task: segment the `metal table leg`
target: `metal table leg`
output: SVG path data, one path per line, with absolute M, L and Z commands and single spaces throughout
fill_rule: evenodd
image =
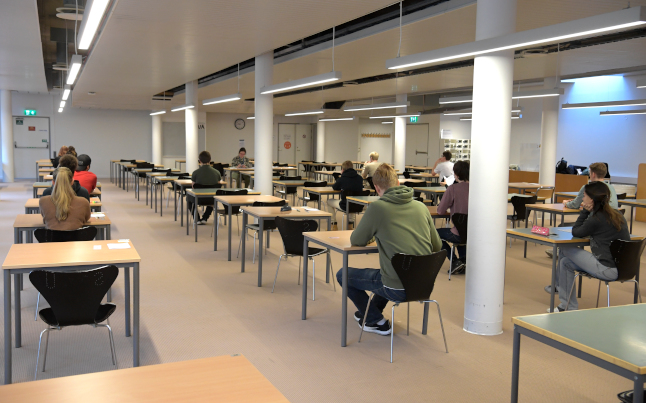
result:
M 218 201 L 214 199 L 214 224 L 213 222 L 214 228 L 213 227 L 214 237 L 214 251 L 217 251 L 218 231 L 219 214 L 218 213 Z
M 348 283 L 348 255 L 346 251 L 343 254 L 342 281 L 342 321 L 341 342 L 341 346 L 344 347 L 347 345 L 347 310 L 348 288 L 347 281 Z
M 244 233 L 243 232 L 241 239 L 241 272 L 244 273 L 245 271 L 245 260 L 246 244 L 246 237 Z M 243 210 L 243 228 L 247 228 L 246 227 L 248 220 L 248 215 Z
M 4 282 L 4 384 L 8 384 L 12 383 L 12 347 L 11 343 L 12 337 L 11 300 L 11 276 L 10 270 L 4 270 L 3 280 Z
M 308 260 L 307 256 L 309 256 L 309 249 L 308 240 L 304 238 L 304 245 L 303 249 L 304 251 L 303 268 L 302 291 L 302 320 L 306 320 L 307 312 L 307 291 L 308 269 Z
M 512 376 L 511 399 L 511 403 L 518 403 L 518 395 L 519 373 L 519 364 L 520 342 L 520 334 L 517 330 L 515 325 L 514 327 L 513 346 L 512 371 Z
M 140 320 L 140 282 L 139 263 L 134 263 L 133 270 L 133 366 L 137 368 L 140 364 L 140 356 L 139 352 L 140 342 L 140 328 L 139 324 Z
M 259 253 L 258 268 L 258 287 L 262 287 L 262 270 L 263 254 L 264 256 L 263 249 L 263 245 L 264 223 L 264 218 L 260 217 L 258 219 L 259 230 L 258 233 L 258 242 L 259 244 L 258 249 Z M 307 257 L 302 260 L 307 261 Z M 231 225 L 231 222 L 228 223 Z M 308 255 L 303 255 L 306 256 Z
M 125 305 L 124 303 L 125 311 L 125 333 L 126 337 L 131 337 L 130 307 L 130 268 L 125 266 L 124 271 L 124 283 Z
M 556 262 L 557 258 L 557 244 L 554 244 L 552 254 L 553 252 L 552 261 L 552 274 L 551 287 L 550 308 L 550 312 L 554 312 L 555 282 L 557 270 Z
M 21 311 L 20 288 L 20 278 L 21 274 L 15 272 L 14 277 L 14 304 L 15 326 L 15 348 L 21 348 Z

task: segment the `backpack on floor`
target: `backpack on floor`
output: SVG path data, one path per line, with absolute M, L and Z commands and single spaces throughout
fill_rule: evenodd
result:
M 565 174 L 569 173 L 567 172 L 567 168 L 568 166 L 567 161 L 562 158 L 561 159 L 557 164 L 556 167 L 556 173 Z

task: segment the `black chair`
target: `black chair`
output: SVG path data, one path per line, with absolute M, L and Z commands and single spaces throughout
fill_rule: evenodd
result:
M 298 196 L 298 200 L 302 200 L 302 205 L 306 207 L 309 202 L 318 202 L 320 199 L 320 195 L 314 194 L 308 194 L 308 196 L 302 196 L 304 197 Z M 327 182 L 323 181 L 307 181 L 304 183 L 304 187 L 311 187 L 315 188 L 322 187 L 327 187 Z
M 297 186 L 286 186 L 285 185 L 284 190 L 280 190 L 276 192 L 281 195 L 282 198 L 286 199 L 287 195 L 292 195 L 293 199 L 293 205 L 295 205 L 295 199 L 297 191 Z M 287 176 L 281 175 L 278 179 L 282 181 L 285 180 L 301 180 L 301 176 Z
M 401 303 L 407 302 L 408 306 L 408 318 L 410 309 L 410 302 L 417 301 L 425 304 L 422 334 L 427 334 L 428 316 L 428 304 L 432 302 L 436 304 L 444 341 L 446 353 L 448 353 L 448 347 L 444 330 L 439 303 L 435 300 L 429 299 L 432 293 L 437 276 L 446 258 L 446 251 L 442 250 L 441 251 L 428 255 L 417 256 L 398 253 L 394 255 L 391 261 L 396 272 L 404 287 L 406 294 L 406 300 L 404 301 L 393 301 L 391 316 L 391 341 L 390 348 L 391 356 L 390 362 L 393 363 L 394 318 L 395 308 Z M 359 338 L 359 343 L 363 333 L 369 307 L 375 293 L 371 293 L 364 315 L 361 332 Z M 409 320 L 407 320 L 407 336 L 409 333 Z
M 537 196 L 534 195 L 530 197 L 520 196 L 511 196 L 511 203 L 514 209 L 514 214 L 508 218 L 512 221 L 512 227 L 515 228 L 516 222 L 527 220 L 528 216 L 526 206 L 528 204 L 536 204 L 537 200 Z
M 621 193 L 616 195 L 618 200 L 623 200 L 627 198 L 627 193 Z
M 568 309 L 570 300 L 576 283 L 576 278 L 580 276 L 584 276 L 591 279 L 595 279 L 599 280 L 597 303 L 596 307 L 598 308 L 600 292 L 601 282 L 605 282 L 607 289 L 607 306 L 610 307 L 609 283 L 614 282 L 631 282 L 635 283 L 635 289 L 638 293 L 640 304 L 642 300 L 638 282 L 635 278 L 640 269 L 640 259 L 646 245 L 646 239 L 632 241 L 616 240 L 610 244 L 610 250 L 616 265 L 619 277 L 615 280 L 602 280 L 584 271 L 577 271 L 575 275 L 572 287 L 569 294 L 566 310 Z
M 348 196 L 369 196 L 371 191 L 367 189 L 360 191 L 354 191 L 342 190 L 342 199 L 346 199 L 346 203 L 347 209 L 343 211 L 340 207 L 336 210 L 343 212 L 342 221 L 342 229 L 345 230 L 345 217 L 347 212 L 350 215 L 354 214 L 355 216 L 363 212 L 365 206 L 363 205 L 348 202 L 347 199 Z
M 343 174 L 340 172 L 335 172 L 332 174 L 334 179 L 336 180 L 334 181 L 338 180 L 338 178 Z
M 292 220 L 281 217 L 275 217 L 275 223 L 281 236 L 284 247 L 284 253 L 280 255 L 274 282 L 272 289 L 273 294 L 282 257 L 299 257 L 299 272 L 298 283 L 300 286 L 301 268 L 301 258 L 304 257 L 304 232 L 313 232 L 319 228 L 315 220 Z M 312 261 L 312 275 L 313 301 L 315 298 L 315 264 L 314 257 L 324 254 L 328 254 L 329 266 L 330 272 L 326 272 L 331 279 L 336 292 L 334 280 L 334 273 L 331 262 L 329 249 L 311 248 L 308 248 L 308 254 L 307 258 Z
M 400 185 L 405 186 L 411 188 L 411 189 L 415 187 L 421 187 L 420 183 L 414 182 L 405 181 Z M 421 192 L 415 191 L 414 192 L 414 199 L 418 201 L 423 202 L 422 198 L 421 197 Z
M 219 171 L 221 178 L 224 178 L 224 173 L 225 173 L 223 164 L 221 163 L 214 163 L 213 166 L 213 168 Z
M 182 173 L 170 172 L 167 176 L 173 177 L 177 177 L 179 179 L 191 179 L 191 174 L 187 173 Z M 172 182 L 169 182 L 169 186 L 167 186 L 168 193 L 167 194 L 167 209 L 169 206 L 169 202 L 171 193 L 174 189 Z
M 366 180 L 367 181 L 369 185 L 372 190 L 376 190 L 373 182 L 373 178 L 371 177 L 367 177 Z
M 86 271 L 66 272 L 54 272 L 38 270 L 32 271 L 29 275 L 30 281 L 49 303 L 51 307 L 40 310 L 38 315 L 49 326 L 40 333 L 39 343 L 35 374 L 35 380 L 37 378 L 40 350 L 43 334 L 46 333 L 46 340 L 42 372 L 45 371 L 49 332 L 53 330 L 61 330 L 65 327 L 72 326 L 89 325 L 95 327 L 104 327 L 108 329 L 113 366 L 117 364 L 112 330 L 108 324 L 100 324 L 109 318 L 116 309 L 116 305 L 110 303 L 101 304 L 102 300 L 118 276 L 118 267 L 110 265 Z
M 154 165 L 153 163 L 141 162 L 135 162 L 137 170 L 138 169 L 154 169 Z M 145 178 L 146 176 L 146 172 L 138 172 L 138 178 Z
M 258 233 L 260 229 L 258 224 L 247 224 L 245 228 L 243 228 L 243 233 L 240 238 L 238 252 L 236 257 L 240 257 L 239 256 L 241 245 L 242 236 L 247 236 L 248 234 L 247 230 L 254 230 L 254 240 L 253 259 L 252 263 L 255 263 L 256 249 L 256 240 Z M 270 244 L 270 238 L 269 233 L 277 228 L 274 221 L 265 221 L 263 226 L 263 230 L 267 232 L 266 243 L 266 254 Z M 254 202 L 252 206 L 255 207 L 279 207 L 283 206 L 287 203 L 285 199 L 277 202 Z
M 410 179 L 410 173 L 411 172 L 405 171 L 403 173 L 404 178 L 406 179 Z
M 301 161 L 302 165 L 303 164 L 305 176 L 309 178 L 311 175 L 313 169 L 313 165 L 310 164 L 314 162 L 315 161 Z
M 233 196 L 248 195 L 248 189 L 239 189 L 237 190 L 217 190 L 216 193 L 217 196 Z M 223 207 L 217 211 L 215 213 L 228 218 L 229 210 L 230 206 L 222 204 Z M 231 215 L 239 218 L 240 212 L 240 206 L 233 206 L 231 209 Z M 239 227 L 239 221 L 237 218 L 238 230 L 238 235 L 240 234 Z M 218 224 L 218 234 L 219 232 L 219 222 Z M 211 200 L 212 204 L 215 200 Z M 230 222 L 228 225 L 232 225 Z
M 457 230 L 460 237 L 460 243 L 453 243 L 446 241 L 447 243 L 451 244 L 451 251 L 449 271 L 449 282 L 451 279 L 451 274 L 453 274 L 453 267 L 452 260 L 455 253 L 455 248 L 458 246 L 466 246 L 467 242 L 468 214 L 455 213 L 451 217 L 452 222 Z
M 334 166 L 324 166 L 323 168 L 328 171 L 333 171 L 337 168 Z M 336 164 L 336 162 L 325 162 L 323 163 L 332 164 Z

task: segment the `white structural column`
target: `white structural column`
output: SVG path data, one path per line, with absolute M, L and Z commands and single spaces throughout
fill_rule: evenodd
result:
M 325 161 L 325 136 L 326 122 L 317 121 L 317 131 L 316 152 L 315 161 L 320 162 Z
M 509 158 L 511 122 L 509 111 L 512 105 L 513 61 L 513 49 L 476 57 L 474 66 L 473 115 L 471 135 L 471 156 L 467 260 L 465 292 L 464 331 L 482 335 L 496 335 L 502 333 L 504 279 L 506 247 L 507 205 Z M 476 21 L 476 41 L 515 32 L 516 0 L 479 0 Z
M 273 94 L 260 95 L 261 88 L 272 84 L 273 80 L 273 50 L 260 55 L 256 56 L 255 61 L 255 91 L 254 152 L 254 176 L 254 189 L 265 195 L 273 195 L 272 174 L 272 149 L 273 127 Z
M 194 105 L 194 108 L 185 109 L 185 121 L 186 143 L 186 172 L 191 173 L 198 168 L 198 156 L 200 151 L 198 148 L 198 99 L 197 95 L 198 87 L 198 83 L 197 80 L 186 83 L 186 103 Z
M 539 184 L 550 186 L 555 186 L 555 169 L 557 158 L 558 117 L 559 111 L 560 97 L 543 97 L 543 104 L 540 153 Z M 549 89 L 555 88 L 558 84 L 555 77 L 544 79 L 544 88 Z
M 393 160 L 394 168 L 400 172 L 405 172 L 406 140 L 406 118 L 397 117 L 394 122 L 395 128 L 394 133 L 395 141 L 394 139 Z M 407 94 L 399 94 L 395 97 L 397 102 L 407 102 Z M 402 108 L 396 108 L 396 114 L 403 114 L 407 112 L 407 107 Z
M 162 119 L 161 115 L 153 115 L 152 118 L 152 158 L 154 164 L 162 164 L 163 145 L 162 126 Z
M 13 131 L 11 90 L 0 90 L 0 135 L 2 139 L 2 153 L 1 157 L 2 167 L 2 178 L 3 182 L 14 182 L 14 163 L 13 158 L 14 146 Z

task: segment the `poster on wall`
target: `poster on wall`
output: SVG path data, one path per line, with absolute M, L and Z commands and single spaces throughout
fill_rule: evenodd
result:
M 452 131 L 449 129 L 441 129 L 440 132 L 440 138 L 443 139 L 451 139 L 453 138 Z
M 243 139 L 239 139 L 239 148 L 244 148 L 245 146 L 245 140 Z
M 540 161 L 540 149 L 538 143 L 522 143 L 520 149 L 520 170 L 527 171 L 539 171 Z

